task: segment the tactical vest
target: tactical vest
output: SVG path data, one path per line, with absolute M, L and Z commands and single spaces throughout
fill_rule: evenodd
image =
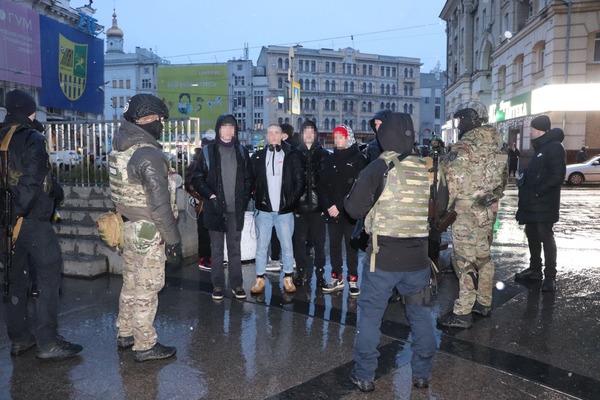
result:
M 146 195 L 141 184 L 134 184 L 129 181 L 127 166 L 135 151 L 142 147 L 155 147 L 150 144 L 144 143 L 134 145 L 122 152 L 112 151 L 109 156 L 109 168 L 111 196 L 111 200 L 116 204 L 128 207 L 146 207 Z M 169 179 L 169 183 L 170 201 L 175 217 L 177 217 L 177 208 L 175 202 L 176 186 L 173 179 Z
M 365 231 L 372 235 L 373 248 L 371 258 L 371 270 L 374 270 L 375 262 L 375 255 L 378 251 L 377 235 L 398 238 L 409 238 L 428 237 L 428 218 L 429 186 L 428 169 L 426 163 L 423 159 L 412 156 L 407 157 L 401 163 L 397 157 L 399 153 L 388 151 L 381 154 L 379 158 L 384 160 L 388 164 L 393 161 L 394 167 L 388 171 L 385 187 L 378 200 L 365 218 Z

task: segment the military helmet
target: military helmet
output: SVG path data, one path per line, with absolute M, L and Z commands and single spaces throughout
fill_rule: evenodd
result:
M 474 124 L 487 122 L 488 118 L 487 108 L 481 102 L 475 101 L 469 101 L 471 102 L 462 103 L 458 106 L 456 111 L 453 117 L 460 119 L 466 118 L 470 118 Z
M 164 102 L 157 97 L 150 94 L 136 94 L 127 102 L 124 109 L 123 116 L 127 121 L 132 122 L 149 115 L 158 115 L 165 119 L 169 117 L 169 112 Z

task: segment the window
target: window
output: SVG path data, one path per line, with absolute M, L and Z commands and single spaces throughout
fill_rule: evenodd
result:
M 310 83 L 308 79 L 305 79 L 304 82 L 304 86 L 305 90 L 310 90 Z M 313 81 L 314 83 L 314 80 Z
M 408 113 L 408 104 L 406 103 L 404 103 L 403 107 L 404 113 Z
M 404 71 L 404 78 L 408 78 L 408 68 L 405 68 Z
M 380 110 L 386 109 L 385 108 L 385 104 L 386 103 L 382 102 L 380 104 Z
M 332 130 L 335 126 L 337 126 L 336 123 L 336 122 L 335 118 L 332 118 L 331 123 Z
M 335 62 L 331 62 L 331 73 L 335 74 L 336 72 L 336 64 Z
M 386 95 L 390 95 L 390 86 L 388 83 L 386 86 L 386 91 L 385 93 Z
M 117 88 L 117 80 L 112 80 L 112 88 Z
M 409 106 L 409 110 L 408 112 L 409 114 L 413 114 L 413 104 L 410 104 Z
M 256 91 L 254 94 L 254 107 L 260 107 L 260 108 L 264 107 L 264 102 L 263 91 Z
M 311 84 L 311 90 L 315 91 L 317 90 L 316 87 L 316 80 L 314 79 L 312 79 Z
M 142 89 L 151 89 L 151 80 L 149 79 L 142 79 Z
M 245 84 L 245 78 L 244 76 L 240 76 L 234 75 L 234 85 L 237 86 L 244 86 Z
M 331 83 L 331 91 L 334 92 L 336 91 L 336 83 L 337 82 L 333 81 Z
M 362 75 L 365 76 L 367 75 L 367 67 L 363 65 L 362 71 Z
M 336 110 L 336 104 L 335 100 L 332 100 L 331 103 L 331 110 L 334 111 Z
M 391 76 L 391 67 L 386 67 L 386 76 L 389 77 Z
M 325 130 L 329 130 L 330 128 L 330 122 L 328 118 L 327 117 L 324 121 L 324 128 Z
M 148 67 L 144 67 L 144 69 L 143 73 L 147 75 L 150 74 L 150 68 Z
M 593 61 L 596 62 L 600 62 L 600 32 L 595 34 L 594 49 L 594 56 Z
M 441 110 L 440 106 L 435 106 L 434 113 L 434 118 L 439 119 L 441 115 Z
M 439 97 L 435 97 L 435 104 L 441 104 L 441 98 Z
M 305 100 L 304 98 L 304 110 L 308 110 L 310 107 L 310 101 L 307 97 Z
M 125 101 L 124 97 L 119 97 L 119 107 L 122 108 L 124 107 L 124 99 Z
M 311 110 L 316 110 L 316 101 L 317 100 L 313 99 L 311 101 Z
M 366 112 L 367 110 L 367 104 L 364 100 L 361 105 L 361 112 Z
M 130 89 L 131 87 L 131 81 L 130 79 L 126 79 L 125 83 L 125 87 L 126 89 Z
M 366 83 L 362 83 L 362 93 L 365 94 L 367 93 L 367 88 Z
M 298 67 L 299 72 L 303 72 L 304 71 L 304 67 L 303 67 L 304 65 L 301 59 L 299 62 L 299 69 Z
M 348 111 L 348 102 L 346 99 L 343 103 L 343 111 L 346 112 Z
M 392 67 L 392 77 L 396 77 L 397 72 L 397 68 L 396 67 Z
M 373 87 L 372 83 L 369 83 L 368 86 L 368 93 L 371 94 L 373 93 Z
M 331 110 L 330 109 L 330 101 L 328 100 L 325 101 L 324 109 L 327 111 Z
M 124 88 L 124 82 L 123 80 L 119 80 L 119 88 Z
M 382 78 L 385 74 L 385 68 L 384 66 L 380 66 L 380 75 Z
M 391 107 L 392 112 L 396 112 L 396 103 L 392 103 L 392 109 Z
M 385 87 L 384 84 L 381 84 L 380 87 L 380 94 L 383 95 L 384 95 L 385 91 Z
M 353 93 L 354 93 L 354 86 L 355 88 L 354 82 L 350 82 L 350 92 Z
M 504 66 L 499 66 L 497 74 L 498 74 L 497 78 L 498 82 L 498 90 L 500 91 L 504 91 L 506 87 L 506 67 Z
M 282 89 L 283 87 L 283 79 L 284 78 L 280 77 L 278 79 L 278 89 Z
M 367 121 L 363 119 L 361 122 L 361 130 L 363 131 L 367 131 Z
M 368 110 L 366 111 L 370 112 L 373 112 L 373 106 L 372 102 L 368 102 Z
M 330 82 L 331 81 L 327 80 L 325 82 L 325 91 L 328 92 L 330 91 Z
M 283 62 L 282 58 L 278 58 L 277 64 L 277 68 L 279 69 L 283 69 Z
M 343 90 L 344 92 L 348 92 L 349 90 L 349 85 L 347 81 L 344 82 Z
M 414 92 L 414 87 L 413 85 L 409 85 L 408 90 L 409 88 L 409 96 L 413 96 Z
M 408 85 L 404 85 L 404 96 L 408 96 Z
M 285 69 L 289 69 L 289 58 L 286 58 L 284 61 L 284 67 Z
M 374 66 L 370 65 L 368 67 L 369 72 L 368 75 L 371 76 L 373 75 L 373 67 Z
M 350 64 L 346 64 L 346 72 L 349 76 L 352 72 L 352 65 Z
M 424 99 L 424 103 L 427 104 L 429 104 L 429 97 L 425 97 Z
M 354 64 L 352 66 L 352 74 L 355 75 L 357 74 L 357 66 L 358 65 Z
M 393 85 L 392 86 L 392 95 L 395 95 L 393 96 L 397 95 L 397 89 L 395 84 Z
M 243 70 L 243 66 L 242 64 L 238 64 L 237 66 L 236 64 L 237 71 L 241 71 Z
M 544 69 L 544 59 L 545 47 L 545 43 L 544 41 L 540 41 L 533 47 L 534 65 L 534 71 L 537 72 L 542 72 Z
M 330 64 L 327 60 L 325 63 L 325 73 L 329 73 L 330 71 Z
M 316 72 L 316 61 L 311 61 L 311 72 Z
M 263 114 L 261 113 L 254 113 L 254 118 L 253 125 L 255 130 L 260 130 L 264 129 L 264 125 Z
M 515 82 L 519 82 L 522 81 L 523 77 L 523 54 L 519 54 L 515 59 L 513 64 L 514 72 L 514 76 Z
M 414 77 L 413 72 L 413 68 L 410 68 L 409 71 L 409 77 L 412 78 Z

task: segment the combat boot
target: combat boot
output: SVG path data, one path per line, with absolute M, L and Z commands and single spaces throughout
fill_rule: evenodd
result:
M 297 265 L 296 278 L 295 276 L 294 282 L 295 286 L 300 287 L 304 286 L 305 285 L 307 281 L 306 272 L 305 268 Z
M 555 290 L 555 277 L 546 276 L 543 281 L 542 285 L 541 290 L 545 292 L 554 292 Z
M 134 345 L 135 341 L 133 335 L 129 336 L 118 336 L 117 339 L 117 345 L 119 349 L 125 349 L 130 347 Z
M 316 284 L 318 288 L 323 288 L 327 286 L 327 284 L 326 280 L 324 276 L 324 268 L 322 267 L 320 268 L 316 268 L 315 272 L 316 276 Z
M 149 360 L 161 359 L 165 359 L 174 356 L 176 353 L 176 347 L 165 346 L 157 342 L 151 349 L 140 351 L 134 351 L 134 357 L 135 361 L 141 362 Z
M 542 273 L 541 269 L 539 269 L 530 267 L 528 268 L 515 274 L 515 279 L 518 280 L 541 280 L 542 278 Z
M 468 329 L 472 327 L 472 314 L 464 315 L 458 315 L 454 313 L 448 315 L 438 320 L 438 325 L 443 327 L 464 329 Z
M 36 358 L 43 359 L 62 359 L 74 356 L 82 350 L 82 346 L 77 344 L 71 343 L 66 341 L 61 337 L 57 335 L 56 341 L 48 345 L 42 346 L 38 346 L 36 353 Z
M 490 315 L 491 313 L 491 307 L 482 305 L 482 304 L 477 301 L 473 304 L 472 312 L 480 315 L 486 317 Z

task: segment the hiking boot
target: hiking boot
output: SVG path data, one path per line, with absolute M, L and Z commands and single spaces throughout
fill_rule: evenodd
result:
M 119 349 L 125 349 L 130 347 L 134 345 L 134 336 L 127 336 L 123 337 L 118 335 L 117 340 L 117 345 Z
M 295 286 L 300 287 L 304 286 L 307 282 L 308 280 L 305 273 L 305 270 L 301 268 L 298 268 L 296 273 L 296 277 L 294 281 Z
M 232 294 L 238 299 L 246 299 L 247 296 L 245 291 L 243 287 L 237 287 L 234 289 L 232 289 Z
M 176 354 L 176 347 L 164 346 L 157 342 L 152 348 L 148 350 L 138 351 L 134 351 L 134 357 L 135 361 L 141 362 L 149 360 L 161 359 L 165 359 L 171 357 Z
M 426 378 L 417 378 L 413 377 L 413 386 L 416 388 L 422 389 L 424 388 L 428 388 L 429 384 L 428 379 Z
M 324 277 L 324 268 L 317 268 L 315 272 L 316 276 L 316 284 L 318 288 L 325 288 L 327 285 L 327 283 Z
M 464 315 L 458 315 L 454 313 L 448 315 L 438 320 L 437 324 L 443 327 L 464 329 L 468 329 L 472 327 L 472 314 Z
M 348 284 L 349 288 L 349 295 L 353 297 L 357 297 L 360 293 L 360 289 L 359 289 L 357 281 L 358 277 L 356 276 L 349 276 L 349 280 Z
M 528 268 L 515 274 L 515 279 L 518 280 L 541 280 L 542 278 L 542 273 L 540 269 L 535 269 L 530 267 Z
M 555 277 L 547 277 L 549 276 L 545 277 L 542 284 L 541 289 L 544 292 L 554 292 L 556 288 L 555 281 L 556 283 L 556 281 Z
M 373 381 L 361 380 L 360 379 L 356 377 L 354 369 L 352 369 L 349 374 L 348 376 L 350 381 L 355 385 L 363 392 L 370 392 L 375 390 L 375 386 Z
M 264 276 L 257 276 L 255 284 L 251 288 L 251 293 L 254 294 L 258 294 L 264 292 L 265 286 L 265 280 Z
M 28 342 L 22 343 L 12 343 L 10 351 L 10 355 L 13 356 L 18 356 L 24 353 L 28 350 L 34 347 L 36 343 L 35 338 L 34 336 L 30 336 L 30 338 Z
M 323 289 L 323 293 L 332 293 L 338 291 L 343 290 L 345 285 L 343 279 L 335 278 L 333 278 L 329 284 L 325 287 Z
M 490 315 L 491 313 L 491 306 L 485 306 L 480 303 L 477 301 L 473 304 L 472 312 L 480 315 L 486 317 Z
M 295 286 L 291 275 L 285 275 L 283 279 L 283 283 L 285 292 L 290 293 L 295 293 L 296 291 L 296 286 Z
M 265 268 L 266 272 L 280 272 L 281 270 L 281 264 L 279 260 L 269 260 Z
M 36 358 L 43 359 L 62 359 L 74 356 L 82 350 L 82 346 L 77 344 L 72 343 L 65 341 L 62 337 L 58 336 L 55 342 L 51 344 L 43 346 L 38 346 L 36 353 Z
M 222 300 L 224 296 L 223 291 L 221 287 L 214 287 L 212 293 L 212 299 L 215 300 Z
M 200 257 L 199 260 L 198 266 L 200 270 L 207 271 L 211 271 L 212 267 L 212 263 L 211 258 L 207 257 Z

